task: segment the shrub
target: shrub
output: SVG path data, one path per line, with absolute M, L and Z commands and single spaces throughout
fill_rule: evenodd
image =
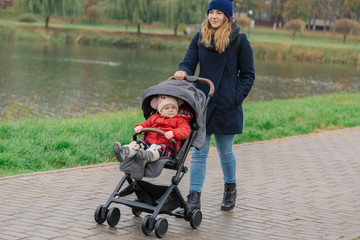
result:
M 37 20 L 35 16 L 31 14 L 23 14 L 19 16 L 18 21 L 23 22 L 36 22 Z
M 237 20 L 239 25 L 243 28 L 250 28 L 251 20 L 251 18 L 244 16 L 246 17 L 239 17 Z
M 88 18 L 89 23 L 92 24 L 96 24 L 98 20 L 99 18 L 100 20 L 101 14 L 101 8 L 97 6 L 93 5 L 91 6 L 86 9 L 86 13 L 85 14 Z
M 297 18 L 299 19 L 293 19 L 286 22 L 284 26 L 285 29 L 293 31 L 292 32 L 293 38 L 295 41 L 295 36 L 297 32 L 302 33 L 304 32 L 305 26 L 305 22 L 301 19 Z
M 360 24 L 352 19 L 342 18 L 343 19 L 336 20 L 334 23 L 333 27 L 333 31 L 337 33 L 343 34 L 343 43 L 345 43 L 347 35 L 355 35 L 359 33 L 360 31 Z

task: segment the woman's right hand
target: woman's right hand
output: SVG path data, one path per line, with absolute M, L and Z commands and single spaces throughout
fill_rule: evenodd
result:
M 186 72 L 184 71 L 176 71 L 174 75 L 174 78 L 177 80 L 184 80 L 186 76 Z

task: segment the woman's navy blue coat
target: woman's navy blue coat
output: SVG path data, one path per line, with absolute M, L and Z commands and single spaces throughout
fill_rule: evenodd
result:
M 214 83 L 215 87 L 214 97 L 210 103 L 207 112 L 207 134 L 237 134 L 242 133 L 243 125 L 243 116 L 242 103 L 249 93 L 254 83 L 255 75 L 253 56 L 253 52 L 249 42 L 245 34 L 240 34 L 238 30 L 235 37 L 230 37 L 230 46 L 221 54 L 211 49 L 207 48 L 199 42 L 200 33 L 198 32 L 193 38 L 190 44 L 183 61 L 179 66 L 179 70 L 185 71 L 189 75 L 195 74 L 197 64 L 200 63 L 199 77 L 208 78 Z M 197 86 L 207 94 L 208 92 L 208 86 L 200 82 Z M 237 37 L 241 37 L 241 42 L 239 52 L 237 50 Z

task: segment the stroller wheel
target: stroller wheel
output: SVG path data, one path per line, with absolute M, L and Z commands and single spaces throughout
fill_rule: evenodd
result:
M 155 225 L 150 223 L 151 219 L 151 215 L 148 215 L 143 219 L 141 227 L 142 231 L 145 235 L 149 235 L 153 230 Z M 154 218 L 153 220 L 155 220 Z
M 106 212 L 104 215 L 103 212 L 103 205 L 99 205 L 96 209 L 94 214 L 94 218 L 97 223 L 100 224 L 104 223 L 106 219 L 105 216 L 106 216 Z M 107 212 L 107 210 L 105 211 Z M 105 217 L 102 217 L 103 216 Z
M 140 211 L 134 208 L 132 208 L 132 212 L 134 216 L 139 217 L 141 215 L 142 211 Z
M 168 228 L 168 221 L 164 218 L 160 218 L 156 221 L 155 228 L 155 235 L 159 238 L 161 238 L 165 236 L 167 232 Z
M 113 227 L 117 225 L 120 219 L 120 216 L 121 214 L 119 209 L 115 207 L 112 208 L 108 211 L 106 219 L 107 219 L 107 222 L 110 227 Z
M 200 225 L 202 221 L 202 214 L 200 210 L 196 209 L 195 210 L 194 209 L 190 215 L 190 224 L 193 229 L 197 229 Z

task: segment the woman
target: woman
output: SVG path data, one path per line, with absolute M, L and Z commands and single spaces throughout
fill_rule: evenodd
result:
M 214 96 L 207 110 L 206 143 L 204 147 L 200 149 L 193 148 L 190 170 L 190 183 L 189 194 L 187 198 L 187 202 L 190 212 L 194 209 L 200 209 L 200 197 L 206 173 L 206 160 L 208 155 L 210 139 L 211 135 L 214 134 L 217 149 L 220 159 L 223 173 L 224 187 L 223 200 L 221 204 L 221 209 L 228 211 L 234 208 L 237 194 L 236 185 L 236 160 L 233 151 L 233 143 L 235 134 L 241 134 L 243 126 L 243 118 L 242 103 L 250 91 L 254 83 L 255 74 L 252 49 L 248 40 L 245 34 L 239 34 L 240 28 L 233 16 L 233 6 L 231 0 L 212 0 L 208 6 L 207 17 L 202 24 L 199 32 L 195 35 L 190 44 L 183 61 L 180 63 L 178 71 L 173 75 L 178 80 L 184 79 L 186 75 L 194 75 L 198 62 L 200 65 L 199 77 L 208 78 L 214 83 L 215 89 Z M 206 93 L 208 92 L 206 84 L 200 83 L 196 86 Z

